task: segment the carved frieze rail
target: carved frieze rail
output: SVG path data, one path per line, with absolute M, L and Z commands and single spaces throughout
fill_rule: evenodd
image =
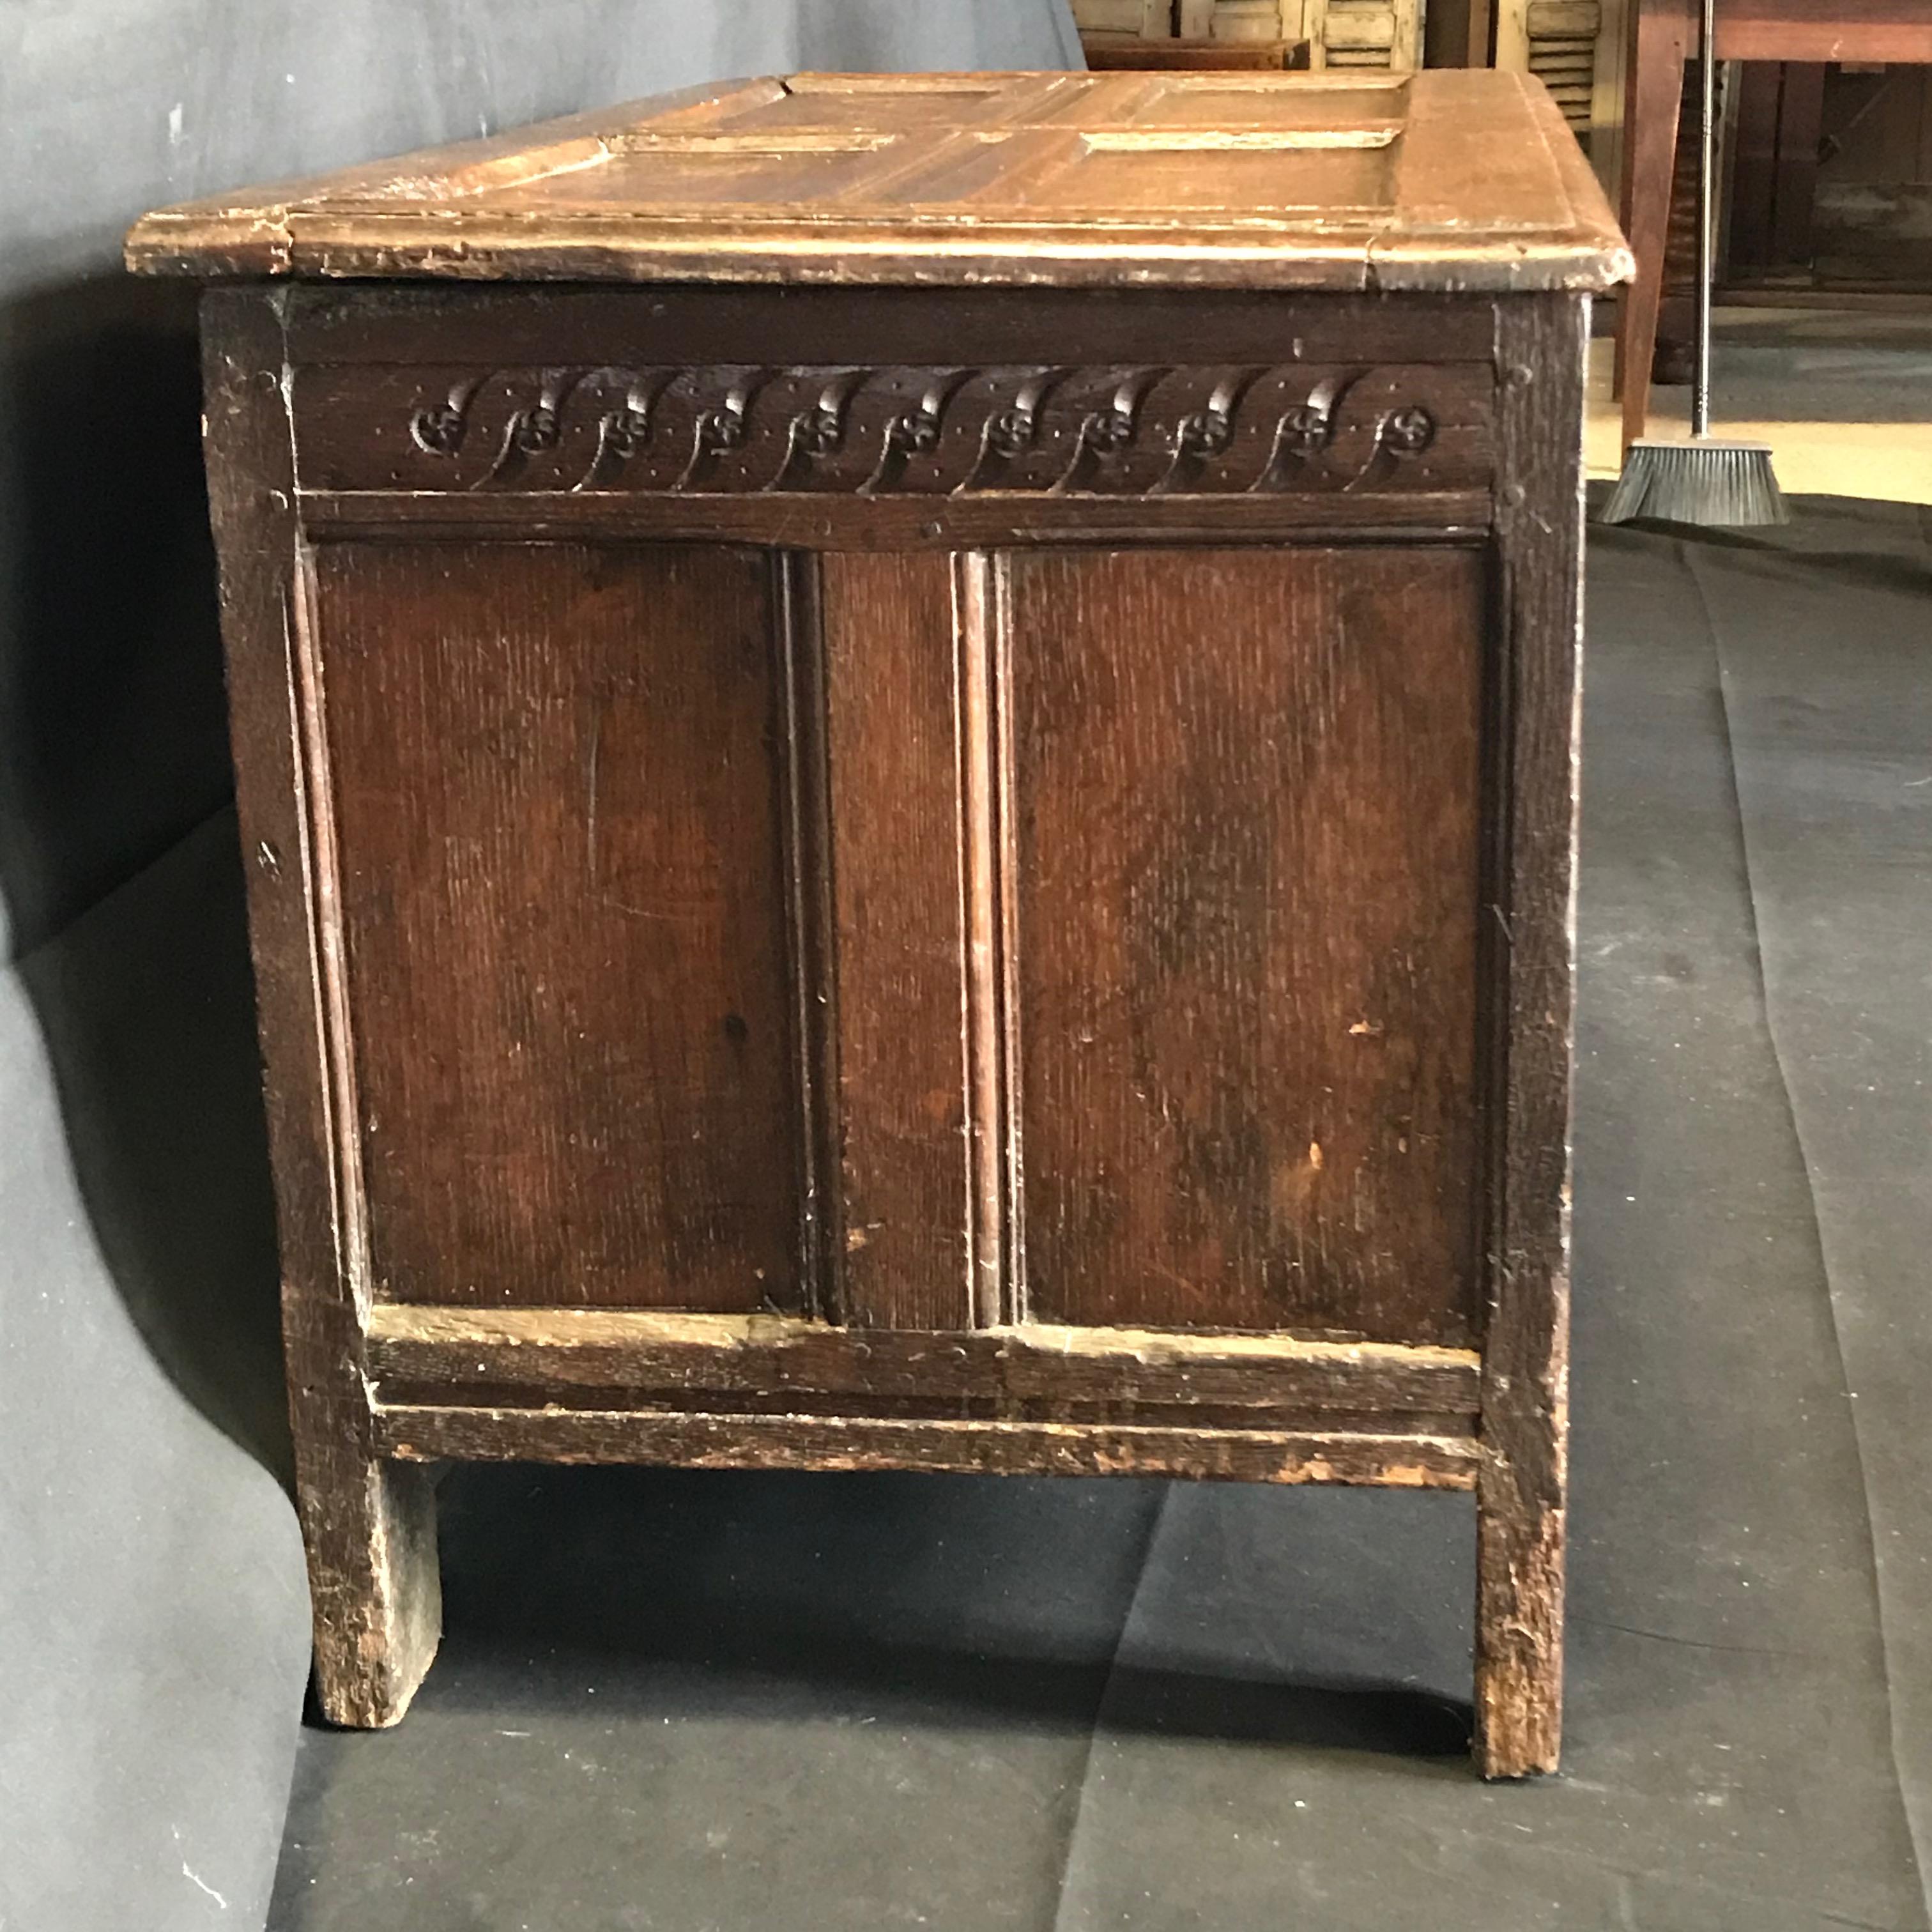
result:
M 658 368 L 314 368 L 298 378 L 296 410 L 309 424 L 303 484 L 309 488 L 686 494 L 796 493 L 932 497 L 994 494 L 1126 496 L 1469 488 L 1490 468 L 1490 370 L 1480 365 L 1346 367 L 1274 366 Z

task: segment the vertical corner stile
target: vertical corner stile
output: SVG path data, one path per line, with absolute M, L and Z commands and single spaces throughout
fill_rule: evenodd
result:
M 785 551 L 774 558 L 778 620 L 782 770 L 781 824 L 798 1100 L 799 1267 L 806 1308 L 816 1318 L 836 1321 L 841 1312 L 837 1268 L 841 1249 L 836 1004 L 832 933 L 830 780 L 825 716 L 827 687 L 824 658 L 823 578 L 817 558 L 808 552 Z
M 1503 439 L 1496 516 L 1501 652 L 1499 819 L 1504 829 L 1496 871 L 1496 1042 L 1491 1106 L 1497 1117 L 1482 1369 L 1476 1690 L 1478 1756 L 1487 1776 L 1516 1776 L 1555 1768 L 1560 1753 L 1567 1466 L 1570 1058 L 1574 946 L 1576 754 L 1582 557 L 1582 380 L 1587 325 L 1580 299 L 1554 295 L 1503 297 L 1496 302 L 1496 360 Z

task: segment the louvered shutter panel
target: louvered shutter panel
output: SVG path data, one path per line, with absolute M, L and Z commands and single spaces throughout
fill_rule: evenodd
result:
M 1312 64 L 1322 68 L 1405 70 L 1420 65 L 1424 0 L 1306 0 L 1304 32 L 1311 44 Z
M 1626 16 L 1622 0 L 1502 0 L 1497 15 L 1496 66 L 1532 74 L 1544 81 L 1580 138 L 1619 123 L 1622 70 L 1619 38 Z

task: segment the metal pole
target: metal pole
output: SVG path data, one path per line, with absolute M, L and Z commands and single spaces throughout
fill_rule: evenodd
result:
M 1694 437 L 1708 434 L 1710 419 L 1712 305 L 1716 244 L 1716 58 L 1714 45 L 1716 0 L 1702 0 L 1701 56 L 1701 115 L 1698 205 L 1698 249 L 1696 328 L 1696 353 L 1690 428 Z

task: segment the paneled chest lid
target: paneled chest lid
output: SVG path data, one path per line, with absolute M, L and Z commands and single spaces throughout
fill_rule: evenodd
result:
M 1540 82 L 1509 73 L 1443 69 L 1390 78 L 1263 74 L 807 75 L 717 84 L 291 185 L 220 197 L 149 214 L 130 233 L 127 257 L 136 270 L 200 275 L 1024 285 L 1140 284 L 1261 287 L 1600 290 L 1628 276 L 1629 254 L 1575 140 Z

